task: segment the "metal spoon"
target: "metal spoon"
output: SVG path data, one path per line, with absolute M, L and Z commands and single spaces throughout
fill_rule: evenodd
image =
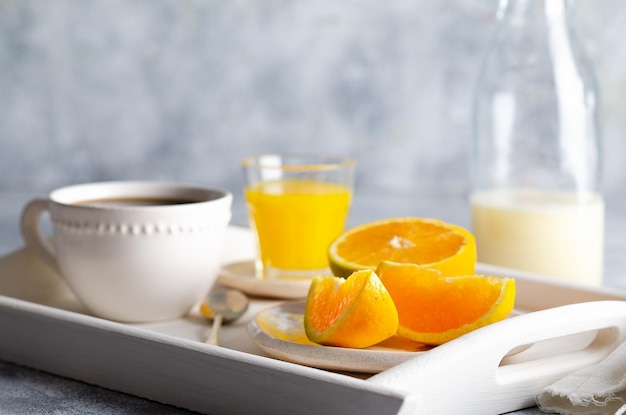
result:
M 235 289 L 218 288 L 211 291 L 206 297 L 201 309 L 202 315 L 213 322 L 210 335 L 204 343 L 215 345 L 220 345 L 219 334 L 222 324 L 227 324 L 235 321 L 243 315 L 247 310 L 249 306 L 249 298 L 242 292 Z

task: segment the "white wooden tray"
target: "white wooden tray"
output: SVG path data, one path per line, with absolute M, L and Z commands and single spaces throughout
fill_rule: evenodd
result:
M 278 304 L 277 300 L 254 300 L 249 311 L 237 324 L 223 328 L 221 348 L 202 343 L 209 331 L 208 323 L 193 317 L 152 324 L 125 325 L 87 315 L 62 280 L 26 250 L 20 249 L 0 259 L 0 355 L 1 359 L 161 402 L 205 413 L 292 413 L 307 414 L 333 413 L 390 414 L 499 414 L 534 405 L 534 397 L 545 385 L 576 369 L 600 361 L 626 336 L 626 294 L 610 290 L 582 288 L 504 269 L 479 265 L 478 272 L 517 278 L 518 292 L 517 307 L 523 314 L 481 329 L 426 352 L 373 376 L 333 372 L 281 361 L 268 356 L 250 340 L 246 332 L 247 323 L 260 309 Z M 253 255 L 249 232 L 241 228 L 229 228 L 225 262 L 247 260 Z M 529 344 L 533 345 L 520 353 L 504 358 L 510 350 Z

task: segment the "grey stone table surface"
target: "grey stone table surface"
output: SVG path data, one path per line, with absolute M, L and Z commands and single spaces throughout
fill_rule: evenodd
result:
M 188 414 L 193 412 L 65 378 L 6 362 L 0 357 L 0 414 Z M 392 216 L 415 216 L 432 217 L 469 227 L 469 207 L 465 198 L 460 196 L 425 200 L 418 198 L 371 195 L 356 195 L 349 225 Z M 605 285 L 622 289 L 626 288 L 626 276 L 623 271 L 626 267 L 626 216 L 626 203 L 608 200 L 606 216 L 605 260 Z M 0 198 L 0 256 L 7 254 L 23 245 L 19 232 L 19 214 L 24 204 L 36 194 L 2 194 Z M 236 198 L 233 210 L 233 224 L 245 225 L 245 213 L 242 201 Z M 543 413 L 535 407 L 514 412 L 515 414 L 534 415 Z

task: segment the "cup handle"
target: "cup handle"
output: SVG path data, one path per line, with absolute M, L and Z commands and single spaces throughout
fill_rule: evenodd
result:
M 38 198 L 30 201 L 25 207 L 22 212 L 20 224 L 21 228 L 21 232 L 27 246 L 35 252 L 41 259 L 55 270 L 59 271 L 53 247 L 49 241 L 42 233 L 40 223 L 41 217 L 44 212 L 48 210 L 48 200 L 43 198 Z

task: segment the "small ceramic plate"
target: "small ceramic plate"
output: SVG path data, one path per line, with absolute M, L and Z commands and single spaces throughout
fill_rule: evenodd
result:
M 308 292 L 311 280 L 307 279 L 288 280 L 284 279 L 278 280 L 265 280 L 256 278 L 255 273 L 254 261 L 244 261 L 242 262 L 237 262 L 226 265 L 221 269 L 218 279 L 218 283 L 224 286 L 238 289 L 252 296 L 285 299 L 301 299 L 306 297 Z
M 318 368 L 333 370 L 367 373 L 377 373 L 403 362 L 419 353 L 431 349 L 428 346 L 395 336 L 376 345 L 365 349 L 356 349 L 322 346 L 308 340 L 304 331 L 303 320 L 305 301 L 287 302 L 266 309 L 258 313 L 248 326 L 248 332 L 252 339 L 268 354 L 279 359 Z

